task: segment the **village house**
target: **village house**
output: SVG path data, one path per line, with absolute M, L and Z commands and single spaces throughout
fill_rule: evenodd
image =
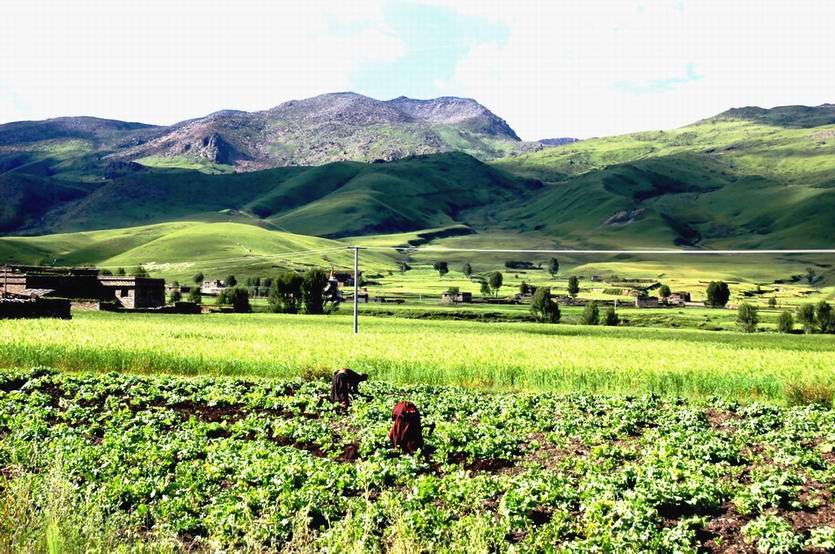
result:
M 673 292 L 668 296 L 666 300 L 666 304 L 676 306 L 684 306 L 691 301 L 691 296 L 689 292 L 683 291 L 676 291 L 678 292 Z
M 164 280 L 129 276 L 102 276 L 97 269 L 81 268 L 49 268 L 25 266 L 10 266 L 0 274 L 0 288 L 5 296 L 11 296 L 21 298 L 59 298 L 68 299 L 74 302 L 84 301 L 91 302 L 113 302 L 124 308 L 153 308 L 165 306 Z
M 444 291 L 441 296 L 441 303 L 447 304 L 466 303 L 472 303 L 472 292 L 456 292 Z
M 352 272 L 343 271 L 341 272 L 332 270 L 328 280 L 335 281 L 339 287 L 353 287 L 354 283 L 354 277 Z
M 216 296 L 220 294 L 225 288 L 225 283 L 221 280 L 213 280 L 209 281 L 204 281 L 201 286 L 201 294 L 211 296 Z
M 660 300 L 656 297 L 648 296 L 644 295 L 640 295 L 635 298 L 635 306 L 638 308 L 650 308 L 659 307 L 662 305 Z

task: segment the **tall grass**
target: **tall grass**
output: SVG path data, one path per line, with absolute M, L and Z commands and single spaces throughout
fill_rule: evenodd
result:
M 69 321 L 37 320 L 3 322 L 0 326 L 0 367 L 25 367 L 45 365 L 71 370 L 124 371 L 286 377 L 320 369 L 348 366 L 370 373 L 373 378 L 398 383 L 425 383 L 459 385 L 502 391 L 522 390 L 629 394 L 649 391 L 695 398 L 717 395 L 729 398 L 786 401 L 787 386 L 793 383 L 813 382 L 835 387 L 835 340 L 828 336 L 798 336 L 685 330 L 618 328 L 524 324 L 487 324 L 452 321 L 423 321 L 365 318 L 358 337 L 351 334 L 349 318 L 342 316 L 318 317 L 270 315 L 152 316 L 88 313 Z

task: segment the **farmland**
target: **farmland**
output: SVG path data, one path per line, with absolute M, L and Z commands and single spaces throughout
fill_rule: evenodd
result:
M 835 343 L 831 336 L 759 334 L 649 328 L 617 328 L 521 323 L 491 323 L 411 320 L 399 318 L 362 318 L 359 337 L 350 335 L 350 319 L 346 314 L 326 317 L 261 314 L 189 316 L 167 316 L 81 312 L 71 321 L 32 320 L 6 321 L 0 328 L 0 367 L 51 366 L 69 370 L 126 371 L 146 373 L 160 372 L 190 375 L 227 375 L 289 378 L 304 372 L 347 365 L 371 374 L 372 378 L 400 384 L 423 383 L 469 386 L 501 391 L 538 391 L 637 394 L 644 392 L 700 398 L 719 395 L 728 399 L 786 401 L 787 386 L 796 382 L 835 385 Z
M 0 503 L 0 548 L 4 551 L 268 551 L 282 549 L 293 552 L 539 552 L 559 545 L 571 552 L 726 552 L 820 552 L 831 551 L 835 537 L 835 411 L 813 406 L 787 408 L 713 400 L 699 405 L 652 395 L 625 398 L 549 393 L 497 395 L 450 387 L 367 384 L 372 400 L 359 400 L 345 417 L 326 401 L 327 383 L 319 379 L 262 380 L 60 373 L 41 369 L 0 372 L 0 457 L 3 467 Z M 398 454 L 386 445 L 391 405 L 405 397 L 422 406 L 428 434 L 425 451 L 413 456 Z

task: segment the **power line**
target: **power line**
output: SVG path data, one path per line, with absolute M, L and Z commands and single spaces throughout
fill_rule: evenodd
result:
M 723 250 L 690 250 L 686 249 L 630 250 L 598 249 L 487 249 L 436 247 L 408 247 L 386 246 L 361 246 L 361 248 L 371 250 L 390 250 L 414 252 L 454 252 L 487 253 L 576 254 L 606 254 L 615 255 L 619 254 L 642 255 L 709 255 L 782 254 L 835 254 L 835 249 L 745 249 Z

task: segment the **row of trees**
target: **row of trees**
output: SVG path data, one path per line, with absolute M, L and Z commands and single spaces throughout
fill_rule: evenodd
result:
M 538 287 L 534 293 L 532 299 L 530 309 L 532 317 L 537 321 L 541 323 L 559 323 L 561 319 L 561 312 L 558 304 L 552 295 L 550 287 Z M 580 318 L 580 322 L 585 325 L 599 325 L 615 326 L 619 325 L 620 320 L 614 307 L 609 306 L 605 312 L 601 315 L 599 305 L 593 301 L 586 304 Z
M 292 271 L 287 271 L 278 275 L 271 283 L 269 295 L 269 302 L 270 310 L 275 313 L 294 313 L 323 314 L 330 313 L 338 309 L 339 301 L 337 291 L 328 289 L 329 279 L 327 273 L 321 269 L 311 269 L 303 274 Z
M 816 305 L 810 304 L 803 304 L 796 309 L 796 317 L 788 310 L 783 310 L 778 317 L 777 324 L 778 331 L 784 333 L 793 333 L 795 325 L 795 321 L 800 324 L 804 332 L 808 334 L 817 332 L 831 334 L 835 334 L 835 311 L 829 303 L 823 300 Z M 759 312 L 757 307 L 748 303 L 741 303 L 737 311 L 737 323 L 741 329 L 747 332 L 756 332 L 759 322 Z
M 449 273 L 449 264 L 445 261 L 438 261 L 433 264 L 433 269 L 439 273 L 440 278 Z M 547 270 L 552 278 L 556 277 L 560 267 L 558 260 L 555 258 L 550 258 L 547 264 Z M 465 262 L 461 269 L 462 274 L 469 279 L 474 273 L 472 266 L 469 262 Z M 404 272 L 411 268 L 404 262 L 400 262 L 401 272 Z M 506 267 L 511 268 L 512 262 L 505 262 Z

